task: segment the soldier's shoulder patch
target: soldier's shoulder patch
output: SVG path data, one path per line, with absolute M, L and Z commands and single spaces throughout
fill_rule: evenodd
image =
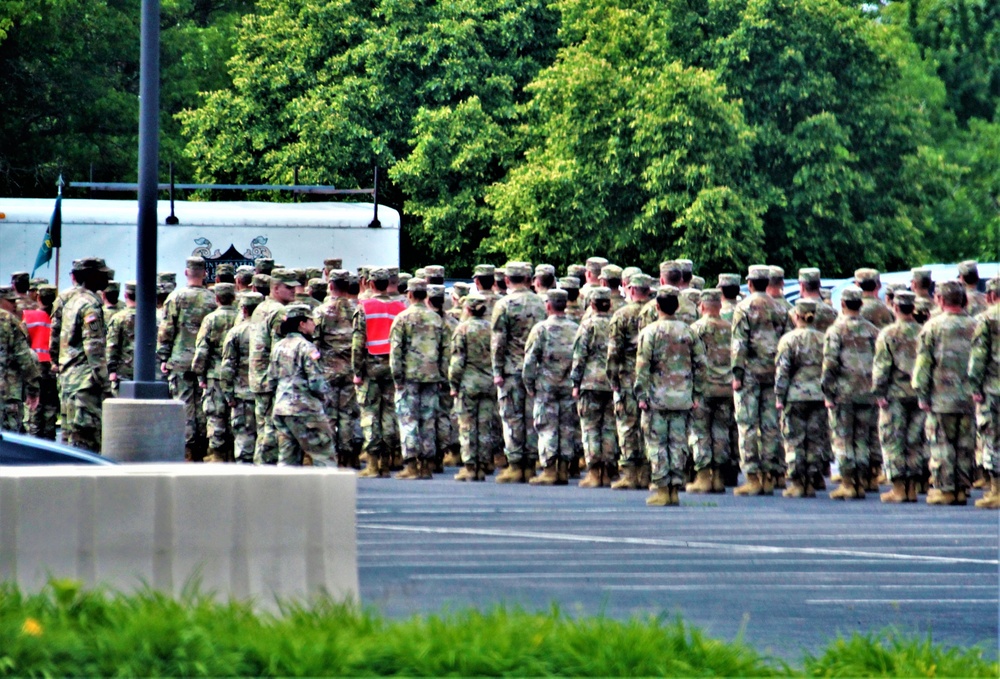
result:
M 85 323 L 90 324 L 96 323 L 99 317 L 97 313 L 92 311 L 86 314 L 84 318 Z

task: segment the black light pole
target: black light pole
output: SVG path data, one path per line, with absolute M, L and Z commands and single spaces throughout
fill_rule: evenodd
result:
M 155 380 L 157 364 L 155 352 L 156 336 L 155 310 L 156 304 L 158 157 L 159 90 L 160 0 L 141 0 L 140 106 L 139 127 L 137 272 L 134 371 L 134 382 L 124 382 L 120 388 L 120 397 L 139 399 L 169 399 L 167 383 Z

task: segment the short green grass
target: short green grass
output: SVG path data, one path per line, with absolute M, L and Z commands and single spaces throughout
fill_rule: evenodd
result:
M 637 619 L 622 621 L 601 617 L 572 618 L 555 609 L 542 614 L 497 607 L 485 612 L 466 610 L 390 621 L 371 611 L 329 601 L 318 601 L 310 606 L 288 605 L 277 615 L 260 613 L 243 603 L 222 604 L 192 591 L 177 600 L 150 590 L 132 595 L 85 590 L 76 582 L 53 580 L 42 594 L 25 595 L 11 585 L 0 585 L 0 676 L 606 676 L 713 676 L 736 677 L 777 676 L 850 677 L 875 676 L 924 677 L 1000 677 L 998 663 L 985 659 L 980 649 L 947 649 L 923 640 L 888 633 L 834 640 L 820 656 L 805 656 L 797 668 L 764 656 L 741 641 L 718 641 L 677 619 Z

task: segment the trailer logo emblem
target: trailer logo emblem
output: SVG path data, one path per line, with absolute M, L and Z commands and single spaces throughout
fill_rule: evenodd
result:
M 243 265 L 253 265 L 256 258 L 272 258 L 271 250 L 266 246 L 268 239 L 262 235 L 251 240 L 250 247 L 241 253 L 232 243 L 226 251 L 221 253 L 217 247 L 213 252 L 211 240 L 201 237 L 193 239 L 197 247 L 192 251 L 192 256 L 200 256 L 206 260 L 206 267 L 209 280 L 214 280 L 217 265 L 225 263 L 231 264 L 236 268 Z

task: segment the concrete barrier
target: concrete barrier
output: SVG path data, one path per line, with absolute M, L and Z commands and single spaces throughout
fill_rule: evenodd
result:
M 176 400 L 156 400 L 111 398 L 104 401 L 102 407 L 103 434 L 102 439 L 102 454 L 110 459 L 122 462 L 179 462 L 184 460 L 185 448 L 185 404 Z
M 359 600 L 355 519 L 356 483 L 353 471 L 235 465 L 152 464 L 99 467 L 0 467 L 0 580 L 14 581 L 25 591 L 39 591 L 51 577 L 79 579 L 88 585 L 105 585 L 128 593 L 147 585 L 176 597 L 189 583 L 198 582 L 201 591 L 225 599 L 252 600 L 272 610 L 277 600 L 304 600 L 321 593 L 337 598 Z

